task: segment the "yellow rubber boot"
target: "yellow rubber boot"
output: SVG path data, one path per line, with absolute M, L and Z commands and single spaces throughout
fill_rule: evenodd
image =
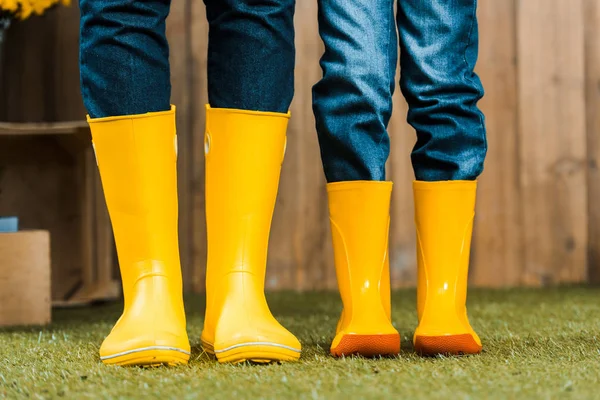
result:
M 332 236 L 337 279 L 343 305 L 342 315 L 337 325 L 336 334 L 331 346 L 331 354 L 337 356 L 357 354 L 369 357 L 373 356 L 398 354 L 400 350 L 400 335 L 391 323 L 390 275 L 388 254 L 389 214 L 392 182 L 364 181 L 333 182 L 327 185 Z
M 214 353 L 220 362 L 241 362 L 247 360 L 256 362 L 289 361 L 299 359 L 301 349 L 299 341 L 274 319 L 268 307 L 264 292 L 268 240 L 286 142 L 286 132 L 289 114 L 211 108 L 207 106 L 205 142 L 206 178 L 206 208 L 208 251 L 206 286 L 207 301 L 202 343 L 207 352 Z
M 149 365 L 187 363 L 190 353 L 182 295 L 182 283 L 178 245 L 178 205 L 177 198 L 175 108 L 170 111 L 129 116 L 94 119 L 88 118 L 105 196 L 114 232 L 122 278 L 124 297 L 124 312 L 100 348 L 100 358 L 106 364 L 129 365 Z
M 413 185 L 417 234 L 418 273 L 417 302 L 419 324 L 414 335 L 414 345 L 417 352 L 424 355 L 447 354 L 477 354 L 482 350 L 481 341 L 469 323 L 466 306 L 468 267 L 476 197 L 476 181 L 451 181 L 433 182 L 415 181 Z

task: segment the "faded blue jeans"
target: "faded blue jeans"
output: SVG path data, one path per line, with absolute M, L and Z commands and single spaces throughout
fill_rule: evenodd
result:
M 394 0 L 319 0 L 319 26 L 325 49 L 321 62 L 324 77 L 313 89 L 313 104 L 325 173 L 328 181 L 353 180 L 385 180 L 385 166 L 390 146 L 387 127 L 392 111 L 392 100 L 398 52 L 400 46 L 401 88 L 409 106 L 408 121 L 416 130 L 417 142 L 412 153 L 412 161 L 416 179 L 428 181 L 453 180 L 474 180 L 482 171 L 487 147 L 483 113 L 477 108 L 477 102 L 483 95 L 482 85 L 474 70 L 478 52 L 478 30 L 476 16 L 477 0 L 397 0 L 398 12 L 394 15 Z M 396 27 L 400 38 L 398 47 Z
M 418 139 L 412 157 L 416 178 L 422 180 L 475 179 L 482 171 L 486 148 L 484 119 L 476 104 L 483 94 L 481 83 L 473 70 L 477 58 L 478 42 L 475 0 L 400 0 L 396 17 L 393 10 L 395 0 L 319 0 L 319 30 L 326 49 L 321 62 L 324 77 L 314 88 L 314 109 L 325 174 L 329 182 L 351 180 L 384 180 L 389 147 L 387 128 L 392 109 L 391 99 L 398 52 L 397 25 L 400 33 L 401 65 L 401 88 L 409 104 L 408 122 L 416 129 Z M 170 78 L 165 23 L 170 4 L 170 0 L 80 0 L 81 13 L 80 62 L 82 92 L 85 106 L 92 117 L 136 114 L 170 109 Z M 293 19 L 295 0 L 205 0 L 209 24 L 208 75 L 209 101 L 212 107 L 287 112 L 293 96 L 295 57 Z

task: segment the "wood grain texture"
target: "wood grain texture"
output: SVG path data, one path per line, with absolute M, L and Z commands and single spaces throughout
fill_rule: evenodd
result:
M 470 274 L 472 284 L 480 286 L 512 286 L 520 284 L 524 267 L 522 239 L 522 222 L 520 200 L 518 131 L 517 120 L 518 113 L 517 82 L 517 62 L 516 0 L 506 0 L 504 1 L 485 1 L 480 3 L 478 15 L 480 22 L 480 55 L 476 69 L 480 76 L 486 93 L 479 105 L 486 116 L 488 150 L 484 172 L 478 181 L 478 198 L 475 221 Z
M 27 20 L 13 23 L 7 34 L 6 46 L 3 52 L 0 81 L 0 120 L 15 122 L 45 122 L 79 120 L 85 119 L 85 113 L 79 89 L 78 42 L 79 12 L 76 1 L 71 6 L 54 8 L 42 16 L 33 16 Z
M 296 6 L 295 24 L 302 27 L 304 34 L 296 37 L 295 95 L 291 107 L 291 117 L 288 128 L 288 142 L 280 182 L 280 188 L 272 226 L 267 283 L 268 288 L 286 288 L 300 290 L 322 289 L 335 287 L 335 272 L 333 268 L 326 189 L 312 109 L 312 86 L 320 79 L 321 73 L 318 61 L 324 50 L 318 34 L 317 13 L 317 2 L 298 2 Z
M 586 79 L 587 143 L 587 178 L 588 200 L 588 229 L 589 241 L 588 256 L 589 268 L 588 279 L 594 283 L 600 283 L 600 2 L 596 0 L 585 0 L 584 4 L 585 26 L 585 61 Z
M 417 261 L 416 256 L 416 229 L 414 223 L 414 205 L 412 187 L 414 176 L 410 155 L 416 141 L 416 132 L 406 121 L 408 106 L 398 87 L 393 96 L 394 105 L 393 112 L 388 129 L 390 137 L 390 155 L 387 166 L 387 179 L 394 182 L 390 212 L 391 216 L 389 249 L 390 253 L 390 275 L 392 288 L 414 286 L 416 282 Z M 398 70 L 396 82 L 399 82 L 400 74 L 400 68 Z
M 172 3 L 167 23 L 167 36 L 170 48 L 171 83 L 172 87 L 171 102 L 177 106 L 178 172 L 179 224 L 179 233 L 180 253 L 184 290 L 191 290 L 193 286 L 194 260 L 193 248 L 194 244 L 194 235 L 193 224 L 194 216 L 192 179 L 194 166 L 194 138 L 192 132 L 193 114 L 190 88 L 191 74 L 191 60 L 190 56 L 191 36 L 190 0 L 181 0 Z
M 585 191 L 583 167 L 585 149 L 583 123 L 583 39 L 581 2 L 569 7 L 557 0 L 549 6 L 541 5 L 540 0 L 480 2 L 480 60 L 477 68 L 486 88 L 486 96 L 480 104 L 487 117 L 489 150 L 485 173 L 480 180 L 479 200 L 473 247 L 471 282 L 475 285 L 496 286 L 534 285 L 580 281 L 586 268 L 584 254 L 587 244 L 585 228 Z M 266 286 L 271 289 L 332 289 L 336 287 L 332 258 L 324 184 L 311 109 L 310 88 L 319 77 L 318 59 L 323 52 L 317 33 L 315 2 L 298 2 L 296 14 L 297 38 L 296 91 L 288 133 L 289 141 L 272 228 Z M 395 182 L 391 211 L 390 251 L 393 287 L 409 286 L 415 283 L 416 262 L 411 181 L 413 176 L 409 155 L 415 140 L 414 131 L 406 123 L 406 105 L 398 90 L 394 97 L 394 111 L 389 128 L 392 144 L 387 177 Z M 196 142 L 203 139 L 205 95 L 206 25 L 203 4 L 193 4 L 192 21 L 193 94 L 192 99 L 198 104 L 192 125 Z M 199 282 L 203 282 L 205 247 L 202 146 L 196 145 L 194 151 L 194 216 L 195 274 Z M 530 211 L 531 205 L 547 197 L 556 199 Z M 565 207 L 569 210 L 568 217 L 555 218 L 556 211 Z M 571 100 L 569 107 L 560 107 L 566 94 Z M 569 59 L 575 59 L 568 67 L 562 67 Z
M 97 172 L 90 146 L 90 137 L 79 87 L 78 44 L 79 11 L 76 3 L 69 7 L 56 7 L 41 17 L 35 16 L 24 22 L 15 21 L 8 32 L 0 80 L 0 120 L 9 122 L 0 122 L 0 171 L 0 213 L 19 216 L 24 229 L 44 229 L 50 231 L 52 252 L 52 298 L 59 301 L 68 298 L 77 290 L 97 279 L 97 257 L 102 258 L 104 263 L 110 263 L 110 252 L 104 251 L 109 246 L 110 236 L 104 236 L 99 249 L 96 242 L 94 215 L 103 213 L 102 205 L 95 205 L 94 197 Z M 83 168 L 88 163 L 93 169 Z
M 81 221 L 81 201 L 83 194 L 81 187 L 80 174 L 84 172 L 75 168 L 77 161 L 52 138 L 43 136 L 35 138 L 31 137 L 15 138 L 2 137 L 0 141 L 0 215 L 19 215 L 20 229 L 41 229 L 49 231 L 51 235 L 52 267 L 52 298 L 63 299 L 77 288 L 81 281 L 83 256 L 82 252 Z
M 51 317 L 50 284 L 50 234 L 46 231 L 37 230 L 0 234 L 0 256 L 3 268 L 0 268 L 0 326 L 43 325 L 50 323 Z
M 97 171 L 95 156 L 91 148 L 86 151 L 81 152 L 78 156 L 79 160 L 78 165 L 82 167 L 78 173 L 80 193 L 80 203 L 81 243 L 81 286 L 92 286 L 95 280 L 97 253 L 95 246 L 94 223 L 94 217 L 97 211 L 96 201 L 96 194 L 97 188 L 95 180 L 95 175 Z
M 205 284 L 206 252 L 206 226 L 204 192 L 204 142 L 205 120 L 205 106 L 208 102 L 207 85 L 207 69 L 208 27 L 204 3 L 199 1 L 192 1 L 190 13 L 191 17 L 190 37 L 191 41 L 190 52 L 190 59 L 191 71 L 188 86 L 190 93 L 190 110 L 192 117 L 189 133 L 192 137 L 193 169 L 191 176 L 191 200 L 193 207 L 193 263 L 192 286 L 196 291 L 204 290 Z
M 587 274 L 587 243 L 586 146 L 584 68 L 584 13 L 582 0 L 520 0 L 518 4 L 517 30 L 519 34 L 517 52 L 519 59 L 519 146 L 521 202 L 524 225 L 523 234 L 525 250 L 525 267 L 521 280 L 526 285 L 541 285 L 585 281 Z
M 71 121 L 48 123 L 12 123 L 0 122 L 0 135 L 18 136 L 39 135 L 75 135 L 84 136 L 86 139 L 90 139 L 88 123 L 84 120 L 77 121 Z

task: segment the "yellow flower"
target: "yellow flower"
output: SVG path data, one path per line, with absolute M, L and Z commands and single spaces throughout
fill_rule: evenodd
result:
M 27 18 L 32 14 L 42 15 L 46 10 L 55 5 L 60 4 L 67 6 L 71 4 L 71 0 L 0 0 L 0 11 L 5 11 L 22 20 Z
M 8 11 L 13 12 L 17 11 L 18 5 L 18 4 L 17 0 L 0 0 L 0 9 Z
M 30 0 L 32 8 L 37 15 L 41 15 L 46 9 L 52 5 L 52 1 L 50 0 L 40 0 L 36 1 Z
M 18 15 L 21 20 L 28 18 L 31 14 L 33 10 L 30 3 L 29 4 L 28 0 L 23 0 L 20 5 L 20 9 Z

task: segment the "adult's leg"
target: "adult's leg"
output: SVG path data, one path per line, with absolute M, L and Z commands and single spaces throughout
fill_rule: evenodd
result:
M 481 349 L 481 341 L 470 325 L 466 309 L 467 282 L 470 246 L 476 194 L 476 179 L 482 170 L 486 151 L 484 118 L 476 104 L 483 94 L 482 84 L 474 71 L 478 50 L 478 38 L 476 14 L 476 0 L 458 0 L 450 2 L 443 0 L 399 0 L 398 5 L 398 24 L 401 46 L 401 87 L 409 105 L 408 121 L 417 131 L 417 142 L 411 156 L 416 177 L 414 184 L 415 214 L 418 239 L 418 311 L 419 323 L 414 336 L 415 349 L 422 354 L 450 353 L 455 354 L 478 353 Z
M 209 94 L 205 139 L 206 207 L 208 250 L 206 285 L 207 301 L 202 343 L 205 350 L 215 354 L 219 362 L 236 362 L 247 360 L 262 362 L 299 359 L 301 347 L 299 341 L 274 319 L 268 307 L 264 293 L 268 240 L 286 142 L 286 132 L 289 115 L 288 110 L 293 94 L 294 54 L 294 32 L 293 28 L 294 0 L 205 0 L 210 25 L 208 66 Z
M 293 20 L 296 0 L 205 0 L 207 17 L 209 24 L 208 69 L 208 85 L 209 103 L 212 108 L 223 108 L 270 112 L 287 113 L 293 97 L 295 53 Z
M 90 115 L 88 119 L 105 196 L 113 228 L 119 259 L 125 303 L 122 315 L 100 348 L 100 359 L 106 364 L 132 365 L 174 364 L 188 362 L 190 351 L 182 295 L 182 281 L 178 247 L 175 109 L 169 106 L 170 89 L 167 42 L 165 36 L 165 22 L 169 9 L 169 1 L 81 0 L 81 82 L 84 101 Z
M 170 6 L 170 0 L 131 1 L 119 0 L 80 0 L 81 19 L 80 28 L 80 71 L 81 89 L 85 107 L 92 118 L 138 114 L 170 110 L 170 85 L 169 50 L 165 32 L 165 22 Z
M 392 110 L 392 97 L 397 56 L 397 40 L 393 9 L 393 0 L 319 0 L 319 31 L 325 45 L 325 52 L 321 60 L 323 78 L 313 87 L 313 105 L 327 186 L 336 271 L 343 309 L 330 350 L 334 356 L 357 354 L 368 356 L 396 354 L 400 349 L 400 336 L 391 323 L 388 247 L 389 213 L 392 182 L 385 182 L 385 164 L 389 151 L 389 141 L 386 129 Z

